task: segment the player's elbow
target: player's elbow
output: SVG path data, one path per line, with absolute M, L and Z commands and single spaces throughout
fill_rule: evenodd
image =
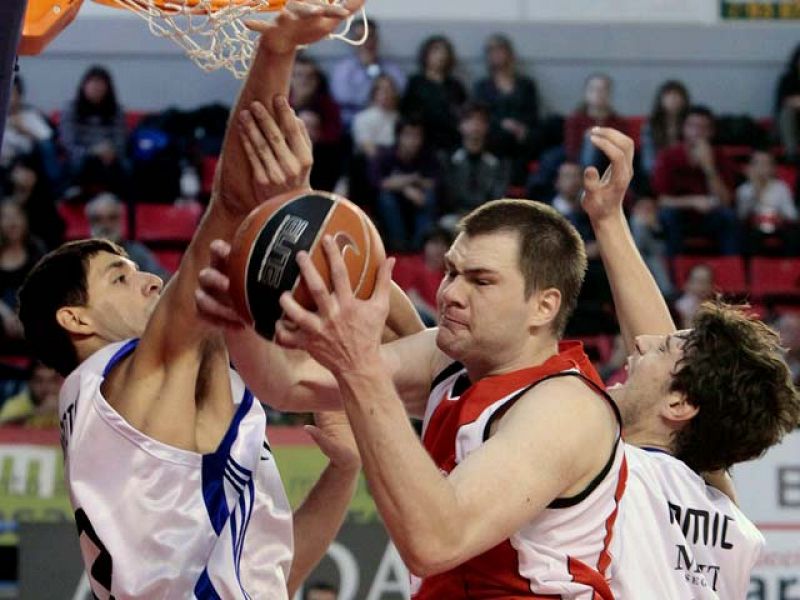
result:
M 421 535 L 417 534 L 406 544 L 396 543 L 400 554 L 409 571 L 418 577 L 425 578 L 445 572 L 462 563 L 466 558 L 462 556 L 459 540 L 455 536 L 431 535 Z

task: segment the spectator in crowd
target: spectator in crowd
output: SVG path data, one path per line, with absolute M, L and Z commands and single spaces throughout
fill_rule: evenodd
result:
M 775 109 L 780 138 L 785 150 L 787 159 L 797 164 L 800 159 L 800 154 L 798 150 L 800 142 L 800 44 L 798 44 L 793 51 L 777 86 Z
M 387 151 L 379 153 L 372 165 L 373 180 L 379 191 L 377 206 L 378 214 L 386 235 L 387 248 L 394 251 L 411 251 L 420 249 L 424 235 L 433 224 L 437 210 L 436 186 L 438 174 L 437 160 L 427 151 L 424 125 L 419 121 L 402 119 L 398 122 L 395 146 Z
M 297 110 L 297 116 L 301 119 L 305 126 L 312 144 L 314 162 L 310 177 L 310 182 L 313 189 L 322 190 L 331 192 L 335 190 L 341 178 L 343 170 L 343 159 L 339 144 L 328 143 L 324 142 L 324 116 L 316 110 L 311 108 Z
M 333 585 L 326 582 L 314 582 L 309 585 L 304 594 L 304 600 L 337 600 L 338 589 Z
M 419 72 L 410 77 L 401 106 L 401 113 L 408 118 L 421 118 L 424 126 L 430 147 L 437 151 L 452 152 L 459 144 L 458 125 L 458 114 L 467 97 L 464 85 L 453 75 L 456 64 L 455 52 L 451 41 L 444 36 L 436 35 L 425 40 L 421 46 L 418 58 Z
M 800 385 L 800 313 L 784 313 L 777 321 L 776 326 L 780 336 L 782 346 L 786 349 L 786 357 L 795 385 Z
M 3 187 L 7 198 L 12 200 L 20 206 L 26 214 L 29 224 L 31 233 L 42 241 L 48 249 L 53 249 L 62 243 L 65 227 L 64 223 L 56 208 L 56 197 L 51 183 L 45 175 L 38 154 L 18 156 L 11 165 L 7 172 Z
M 603 74 L 592 74 L 586 79 L 584 89 L 584 99 L 575 112 L 566 119 L 564 133 L 564 148 L 567 160 L 577 163 L 584 167 L 597 166 L 602 173 L 607 162 L 603 156 L 590 141 L 588 133 L 595 126 L 609 127 L 627 133 L 628 129 L 627 121 L 618 115 L 612 105 L 613 82 L 610 76 Z
M 776 238 L 782 241 L 783 251 L 788 254 L 795 255 L 800 247 L 799 233 L 797 227 L 798 211 L 792 197 L 792 192 L 786 183 L 775 176 L 775 166 L 773 157 L 768 151 L 757 150 L 752 153 L 747 170 L 748 181 L 739 186 L 736 192 L 737 211 L 739 218 L 746 226 L 746 246 L 749 254 L 763 254 L 766 249 L 766 241 L 771 238 Z
M 649 118 L 642 128 L 640 136 L 640 166 L 648 176 L 652 175 L 658 153 L 680 141 L 683 122 L 690 105 L 690 98 L 688 90 L 682 82 L 675 80 L 668 80 L 660 86 L 655 96 L 652 109 Z
M 719 149 L 712 146 L 715 127 L 714 115 L 707 107 L 696 106 L 689 109 L 682 128 L 682 142 L 660 152 L 657 159 L 652 178 L 652 187 L 658 198 L 661 219 L 666 235 L 668 254 L 673 255 L 682 253 L 686 231 L 693 228 L 696 232 L 718 242 L 720 253 L 727 255 L 738 254 L 739 248 L 736 215 L 732 207 L 736 167 Z
M 11 200 L 4 200 L 0 205 L 0 320 L 2 324 L 2 338 L 3 350 L 14 353 L 21 350 L 23 335 L 22 326 L 16 314 L 17 302 L 17 291 L 28 273 L 45 252 L 44 244 L 29 233 L 27 216 L 19 204 Z
M 714 298 L 714 273 L 710 266 L 701 263 L 692 267 L 683 286 L 683 293 L 675 303 L 675 309 L 678 314 L 682 329 L 691 329 L 695 315 L 703 303 Z
M 492 153 L 501 158 L 509 158 L 512 162 L 512 180 L 516 185 L 524 182 L 527 164 L 535 152 L 537 141 L 536 135 L 539 121 L 538 91 L 533 80 L 519 72 L 516 54 L 512 42 L 506 35 L 494 34 L 487 39 L 485 47 L 485 58 L 488 76 L 478 81 L 474 89 L 474 97 L 476 101 L 484 103 L 488 106 L 491 117 L 491 125 L 489 139 L 489 148 Z
M 40 110 L 26 103 L 24 97 L 24 82 L 17 75 L 14 79 L 9 102 L 7 121 L 0 149 L 0 167 L 7 168 L 19 157 L 35 155 L 43 170 L 42 173 L 54 184 L 58 182 L 61 170 L 57 155 L 54 137 L 54 130 L 47 118 Z
M 505 196 L 509 181 L 508 164 L 487 151 L 487 138 L 490 125 L 489 109 L 484 104 L 468 103 L 463 110 L 459 125 L 461 137 L 461 147 L 451 156 L 446 165 L 443 181 L 446 209 L 450 214 L 444 225 L 452 229 L 460 217 L 487 201 L 499 199 Z
M 292 75 L 290 93 L 290 102 L 297 112 L 308 110 L 315 112 L 321 116 L 318 142 L 322 144 L 339 145 L 341 141 L 342 129 L 340 110 L 330 93 L 327 78 L 316 61 L 306 55 L 299 55 L 295 62 Z
M 360 153 L 369 158 L 373 158 L 381 147 L 392 147 L 395 142 L 395 130 L 399 116 L 398 106 L 399 98 L 397 86 L 392 77 L 385 75 L 380 75 L 373 80 L 369 106 L 355 115 L 352 126 L 352 134 L 356 152 Z
M 368 37 L 362 45 L 354 46 L 352 55 L 343 59 L 334 66 L 331 75 L 331 92 L 340 107 L 342 120 L 345 126 L 350 127 L 356 114 L 365 109 L 372 100 L 372 94 L 377 79 L 383 76 L 391 78 L 397 93 L 402 93 L 406 82 L 405 74 L 399 65 L 380 56 L 380 29 L 376 22 L 371 19 L 367 21 Z M 350 37 L 356 41 L 364 38 L 364 24 L 360 19 L 352 24 Z
M 58 404 L 59 392 L 64 378 L 54 370 L 37 362 L 32 366 L 27 383 L 19 393 L 7 399 L 0 410 L 0 426 L 11 425 L 23 425 L 27 427 L 46 428 L 53 428 L 59 426 Z
M 438 322 L 438 312 L 436 298 L 437 292 L 445 272 L 445 265 L 444 258 L 452 243 L 454 236 L 446 229 L 436 227 L 428 232 L 424 239 L 423 250 L 421 254 L 399 257 L 393 275 L 395 282 L 406 292 L 416 308 L 426 326 L 435 326 Z
M 644 196 L 638 199 L 632 210 L 630 221 L 630 227 L 635 243 L 654 278 L 661 292 L 668 300 L 674 296 L 675 290 L 669 272 L 665 239 L 665 235 L 658 217 L 658 208 L 655 199 L 649 196 Z
M 82 77 L 75 99 L 66 106 L 62 113 L 60 124 L 61 140 L 68 154 L 73 180 L 86 196 L 92 196 L 101 191 L 123 192 L 125 187 L 125 156 L 127 135 L 124 110 L 118 102 L 112 78 L 108 70 L 100 66 L 93 66 Z
M 89 201 L 86 205 L 85 210 L 92 237 L 107 239 L 121 246 L 127 253 L 129 257 L 138 267 L 142 271 L 155 274 L 165 280 L 169 278 L 168 274 L 148 248 L 139 242 L 127 239 L 127 235 L 123 230 L 123 216 L 124 206 L 120 199 L 110 193 L 102 193 Z

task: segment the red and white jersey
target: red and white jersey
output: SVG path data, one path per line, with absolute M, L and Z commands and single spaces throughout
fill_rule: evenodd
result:
M 251 599 L 285 600 L 288 596 L 286 585 L 293 552 L 292 513 L 265 436 L 266 418 L 263 410 L 234 371 L 230 372 L 232 395 L 238 407 L 227 432 L 215 453 L 204 455 L 172 447 L 148 437 L 128 424 L 104 399 L 100 387 L 108 371 L 135 348 L 136 340 L 107 346 L 90 357 L 69 375 L 60 393 L 59 408 L 67 487 L 75 513 L 83 559 L 94 595 L 101 599 Z
M 550 599 L 609 600 L 613 598 L 607 579 L 607 573 L 611 560 L 609 549 L 618 503 L 625 487 L 626 472 L 625 459 L 618 431 L 616 443 L 603 470 L 583 492 L 572 498 L 558 499 L 510 538 L 486 552 L 449 571 L 420 580 L 412 577 L 412 596 L 415 600 L 502 599 Z M 566 376 L 579 377 L 598 394 L 598 402 L 610 402 L 619 420 L 619 414 L 613 402 L 604 391 L 603 383 L 578 343 L 563 343 L 559 353 L 540 365 L 470 383 L 465 369 L 459 364 L 453 364 L 435 379 L 426 412 L 423 431 L 423 443 L 440 469 L 449 473 L 471 453 L 479 449 L 488 437 L 492 422 L 536 384 L 548 379 Z
M 681 461 L 661 451 L 642 449 L 626 445 L 629 473 L 627 488 L 621 504 L 612 550 L 615 559 L 612 571 L 612 588 L 618 598 L 646 598 L 650 600 L 738 600 L 748 597 L 750 573 L 764 545 L 764 537 L 725 494 L 706 484 L 702 478 Z

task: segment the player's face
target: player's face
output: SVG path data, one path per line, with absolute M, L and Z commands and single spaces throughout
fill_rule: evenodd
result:
M 531 307 L 537 294 L 526 299 L 524 279 L 519 267 L 519 238 L 514 232 L 497 232 L 470 237 L 462 233 L 458 236 L 445 257 L 445 274 L 437 294 L 439 314 L 438 347 L 452 358 L 463 362 L 467 367 L 490 371 L 519 359 L 530 336 Z
M 678 362 L 682 358 L 684 341 L 688 331 L 681 331 L 668 335 L 648 335 L 638 336 L 635 341 L 635 351 L 629 356 L 626 368 L 628 375 L 626 383 L 609 388 L 621 411 L 625 428 L 641 427 L 643 423 L 657 421 L 664 403 L 671 397 L 670 384 Z
M 110 343 L 141 336 L 156 305 L 163 286 L 162 280 L 155 275 L 139 271 L 136 265 L 131 260 L 111 253 L 101 252 L 90 260 L 87 280 L 88 288 L 88 303 L 86 307 L 86 314 L 94 329 L 94 334 Z

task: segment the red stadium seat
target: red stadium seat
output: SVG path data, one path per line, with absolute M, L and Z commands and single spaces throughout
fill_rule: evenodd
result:
M 641 144 L 641 131 L 648 117 L 644 116 L 630 116 L 626 118 L 628 131 L 627 132 L 630 137 L 634 140 L 636 148 L 639 148 Z
M 715 284 L 716 288 L 725 293 L 740 294 L 747 291 L 744 260 L 739 256 L 676 256 L 673 261 L 672 266 L 675 283 L 678 288 L 682 288 L 691 270 L 695 265 L 702 264 L 708 265 L 714 273 Z
M 203 207 L 199 203 L 194 202 L 178 205 L 142 204 L 136 205 L 136 239 L 145 242 L 189 242 L 195 231 L 203 212 Z
M 205 196 L 210 196 L 212 190 L 215 173 L 219 158 L 216 156 L 206 156 L 202 158 L 201 169 L 201 191 Z
M 163 268 L 172 274 L 177 271 L 182 257 L 185 251 L 184 249 L 152 249 L 153 253 Z
M 603 364 L 609 361 L 614 351 L 614 336 L 608 335 L 599 335 L 595 336 L 589 336 L 578 338 L 583 344 L 587 352 L 590 356 L 594 353 L 597 357 L 600 364 Z
M 58 212 L 65 224 L 65 239 L 70 240 L 83 239 L 90 236 L 90 229 L 88 220 L 85 214 L 85 204 L 81 203 L 76 203 L 60 202 L 57 206 Z
M 754 257 L 750 263 L 750 292 L 754 297 L 761 298 L 768 296 L 796 296 L 800 299 L 800 261 L 796 258 L 776 258 Z

